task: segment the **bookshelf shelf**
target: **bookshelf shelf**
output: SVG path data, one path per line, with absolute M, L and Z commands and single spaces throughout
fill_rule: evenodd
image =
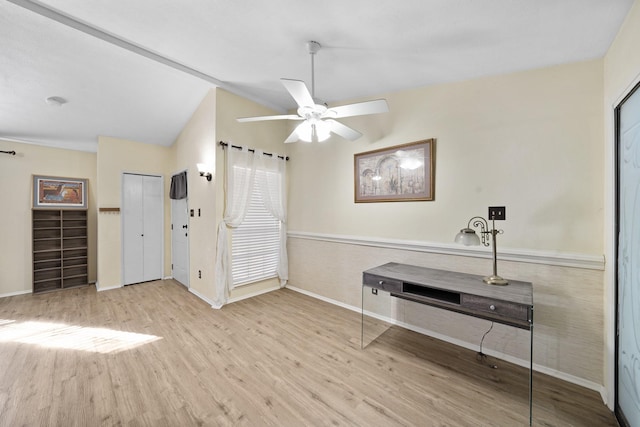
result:
M 87 226 L 87 212 L 83 210 L 39 210 L 32 210 L 33 236 L 33 292 L 36 293 L 88 285 Z

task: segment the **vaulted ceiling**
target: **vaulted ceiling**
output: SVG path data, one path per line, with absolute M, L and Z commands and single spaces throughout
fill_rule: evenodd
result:
M 304 43 L 315 39 L 323 46 L 315 59 L 316 96 L 330 103 L 377 96 L 388 92 L 603 57 L 615 36 L 634 0 L 325 0 L 317 2 L 294 0 L 184 0 L 41 0 L 3 0 L 0 5 L 0 138 L 93 151 L 99 135 L 170 146 L 209 89 L 217 86 L 281 111 L 294 107 L 294 103 L 279 81 L 282 77 L 311 81 L 310 60 Z M 69 102 L 59 107 L 44 102 L 50 96 L 60 96 Z

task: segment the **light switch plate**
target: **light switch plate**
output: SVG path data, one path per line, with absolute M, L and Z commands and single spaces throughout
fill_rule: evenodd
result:
M 505 213 L 506 207 L 504 206 L 499 206 L 497 207 L 489 207 L 488 210 L 488 219 L 491 220 L 505 220 L 506 218 L 506 211 Z

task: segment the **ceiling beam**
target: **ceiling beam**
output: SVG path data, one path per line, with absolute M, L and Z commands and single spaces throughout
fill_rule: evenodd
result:
M 46 5 L 38 1 L 32 0 L 8 0 L 9 2 L 52 20 L 96 38 L 154 61 L 208 82 L 216 86 L 242 97 L 282 113 L 287 112 L 284 108 L 248 93 L 227 82 L 222 81 L 210 75 L 197 70 L 144 47 L 123 39 L 111 33 L 107 32 Z

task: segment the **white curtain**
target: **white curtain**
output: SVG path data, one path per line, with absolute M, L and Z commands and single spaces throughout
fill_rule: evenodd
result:
M 225 179 L 225 185 L 226 203 L 224 216 L 218 227 L 217 252 L 216 259 L 216 297 L 215 306 L 220 307 L 225 304 L 228 298 L 230 286 L 232 282 L 231 269 L 231 254 L 229 250 L 228 227 L 238 227 L 244 219 L 248 208 L 252 189 L 254 184 L 257 157 L 245 147 L 239 150 L 230 147 L 226 150 Z
M 278 269 L 277 271 L 281 287 L 285 286 L 288 279 L 288 259 L 286 245 L 287 228 L 286 197 L 286 160 L 280 158 L 276 155 L 270 156 L 266 156 L 256 150 L 256 154 L 259 158 L 258 163 L 258 171 L 261 179 L 257 180 L 266 210 L 277 219 L 280 221 L 280 248 Z
M 215 307 L 222 307 L 227 301 L 233 280 L 231 272 L 232 260 L 229 248 L 229 237 L 228 228 L 234 228 L 242 224 L 249 206 L 252 190 L 258 173 L 258 188 L 262 195 L 267 210 L 281 222 L 280 241 L 280 253 L 278 270 L 281 286 L 285 285 L 288 278 L 288 259 L 286 249 L 286 237 L 285 160 L 278 158 L 275 154 L 271 157 L 263 155 L 262 151 L 249 152 L 247 147 L 237 150 L 229 147 L 226 151 L 225 174 L 225 184 L 226 204 L 224 216 L 218 227 L 216 266 L 216 296 Z

